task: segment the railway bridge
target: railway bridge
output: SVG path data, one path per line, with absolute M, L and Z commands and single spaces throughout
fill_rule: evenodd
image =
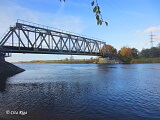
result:
M 10 53 L 25 53 L 46 54 L 54 54 L 75 55 L 81 55 L 102 56 L 107 56 L 107 54 L 102 52 L 102 48 L 107 44 L 103 41 L 102 41 L 84 36 L 82 35 L 75 34 L 67 31 L 56 29 L 51 27 L 38 24 L 25 21 L 21 20 L 17 20 L 16 24 L 15 25 L 10 27 L 0 40 L 0 53 L 6 55 Z

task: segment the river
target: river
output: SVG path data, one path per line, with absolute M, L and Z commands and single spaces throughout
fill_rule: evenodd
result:
M 14 65 L 16 65 L 27 70 L 24 72 L 16 75 L 7 79 L 1 79 L 0 86 L 0 120 L 7 120 L 12 118 L 12 120 L 144 120 L 160 120 L 160 64 L 115 64 L 111 65 L 103 64 L 54 64 L 22 63 L 18 63 Z

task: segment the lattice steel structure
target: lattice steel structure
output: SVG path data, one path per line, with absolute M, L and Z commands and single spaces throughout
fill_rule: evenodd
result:
M 10 28 L 9 30 L 1 40 L 0 43 L 0 52 L 7 53 L 28 53 L 47 54 L 58 54 L 77 55 L 85 55 L 102 56 L 104 55 L 101 50 L 103 46 L 105 46 L 106 43 L 102 41 L 96 40 L 81 36 L 61 31 L 50 29 L 49 27 L 41 26 L 37 24 L 35 25 L 25 24 L 21 22 L 17 22 L 15 26 L 11 27 Z

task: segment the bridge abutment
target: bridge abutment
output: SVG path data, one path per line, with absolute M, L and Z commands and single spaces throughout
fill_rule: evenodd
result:
M 5 61 L 5 54 L 4 53 L 0 53 L 0 81 L 1 79 L 1 78 L 10 77 L 21 72 L 25 71 L 25 70 L 19 67 L 18 67 L 11 63 Z

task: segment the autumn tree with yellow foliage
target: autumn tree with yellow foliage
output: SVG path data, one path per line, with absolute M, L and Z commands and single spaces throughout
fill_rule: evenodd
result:
M 134 48 L 124 47 L 123 46 L 119 52 L 120 57 L 123 62 L 126 63 L 130 63 L 132 59 L 139 57 L 138 56 L 138 50 Z
M 119 52 L 121 60 L 125 63 L 130 63 L 130 62 L 132 59 L 131 52 L 131 48 L 127 47 L 122 47 L 120 51 Z

